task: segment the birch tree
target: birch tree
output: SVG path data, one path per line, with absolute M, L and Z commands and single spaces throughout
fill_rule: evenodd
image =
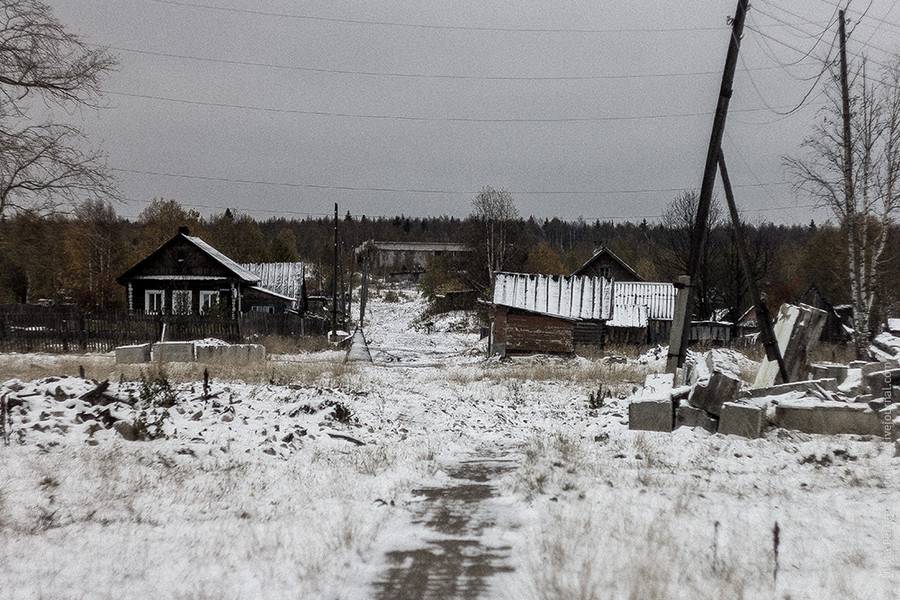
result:
M 104 153 L 87 147 L 86 139 L 77 127 L 53 120 L 38 120 L 39 102 L 67 110 L 98 107 L 101 97 L 101 81 L 116 66 L 116 61 L 106 50 L 89 45 L 64 27 L 53 15 L 49 7 L 38 0 L 0 0 L 0 217 L 11 211 L 35 210 L 44 213 L 64 202 L 71 202 L 89 197 L 116 198 L 115 181 L 106 168 Z
M 514 223 L 519 215 L 511 194 L 505 190 L 498 190 L 486 185 L 475 198 L 472 203 L 473 210 L 470 216 L 475 226 L 473 238 L 470 243 L 475 254 L 480 260 L 488 278 L 487 288 L 488 296 L 492 292 L 494 275 L 505 268 L 512 254 L 512 236 Z
M 828 104 L 821 110 L 813 133 L 801 144 L 806 153 L 802 157 L 785 159 L 787 168 L 794 178 L 797 190 L 810 196 L 822 207 L 828 208 L 836 218 L 845 236 L 847 255 L 847 274 L 854 314 L 854 344 L 858 357 L 865 357 L 870 339 L 877 292 L 879 288 L 885 250 L 891 225 L 900 207 L 900 99 L 900 59 L 896 59 L 875 78 L 869 77 L 865 58 L 849 82 L 850 96 L 850 135 L 848 140 L 843 127 L 840 78 L 835 74 L 826 89 Z

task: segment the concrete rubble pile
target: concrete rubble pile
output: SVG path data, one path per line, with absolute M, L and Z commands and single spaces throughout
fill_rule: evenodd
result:
M 870 352 L 878 359 L 872 362 L 856 361 L 848 365 L 831 363 L 807 364 L 807 359 L 821 331 L 822 320 L 812 307 L 784 305 L 780 312 L 775 331 L 791 383 L 781 383 L 777 365 L 764 361 L 752 386 L 745 386 L 740 375 L 740 367 L 736 353 L 726 350 L 712 350 L 686 364 L 679 374 L 652 374 L 647 376 L 643 389 L 631 398 L 629 409 L 629 429 L 670 432 L 679 427 L 698 427 L 712 433 L 730 434 L 752 438 L 761 437 L 766 427 L 776 427 L 814 434 L 846 434 L 875 437 L 897 442 L 900 432 L 900 331 L 880 334 L 874 341 Z

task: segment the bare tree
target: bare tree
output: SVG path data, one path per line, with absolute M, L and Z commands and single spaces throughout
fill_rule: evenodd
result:
M 489 294 L 492 290 L 495 273 L 506 268 L 512 252 L 512 242 L 511 237 L 514 223 L 519 215 L 511 194 L 505 190 L 498 190 L 485 185 L 472 202 L 473 210 L 470 216 L 474 224 L 474 231 L 470 244 L 476 256 L 478 256 L 488 277 L 487 290 Z
M 854 342 L 858 356 L 864 357 L 871 334 L 871 321 L 874 313 L 876 293 L 879 288 L 883 255 L 887 244 L 890 227 L 900 206 L 900 136 L 900 59 L 895 59 L 876 80 L 868 78 L 865 59 L 849 84 L 851 96 L 850 138 L 846 139 L 843 127 L 840 81 L 836 75 L 826 90 L 830 102 L 822 111 L 812 134 L 804 140 L 805 157 L 785 159 L 786 166 L 795 179 L 795 188 L 815 199 L 820 206 L 832 210 L 846 236 L 849 282 L 854 315 Z
M 665 276 L 672 278 L 687 271 L 691 247 L 691 240 L 696 223 L 699 195 L 696 190 L 687 190 L 676 196 L 668 206 L 661 219 L 664 233 L 659 261 Z M 695 314 L 700 318 L 711 318 L 714 310 L 715 287 L 713 263 L 722 258 L 721 239 L 711 235 L 712 231 L 721 227 L 724 223 L 721 206 L 715 198 L 711 204 L 707 224 L 706 241 L 696 284 L 696 301 Z
M 112 199 L 117 197 L 113 178 L 105 168 L 103 153 L 86 148 L 84 135 L 74 126 L 48 121 L 37 123 L 32 113 L 38 97 L 46 104 L 69 110 L 79 107 L 97 107 L 101 98 L 101 81 L 117 63 L 106 50 L 90 46 L 56 20 L 48 6 L 37 0 L 0 0 L 0 217 L 9 210 L 49 210 L 62 203 L 90 196 Z

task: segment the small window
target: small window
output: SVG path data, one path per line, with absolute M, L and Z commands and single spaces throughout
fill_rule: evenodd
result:
M 192 314 L 192 290 L 174 290 L 172 294 L 172 310 L 173 314 L 184 315 Z
M 273 314 L 276 312 L 276 307 L 273 305 L 254 305 L 250 308 L 252 312 L 259 312 Z
M 219 304 L 219 291 L 199 291 L 199 310 L 201 314 L 207 314 L 214 310 Z
M 598 268 L 599 272 L 599 276 L 602 278 L 609 279 L 610 277 L 610 267 L 608 266 L 601 266 Z
M 145 290 L 145 313 L 150 314 L 162 314 L 164 311 L 164 291 L 160 290 Z

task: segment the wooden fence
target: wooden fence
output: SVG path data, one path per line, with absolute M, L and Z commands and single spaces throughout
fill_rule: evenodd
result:
M 0 352 L 48 352 L 59 353 L 80 351 L 107 352 L 118 346 L 159 341 L 165 331 L 165 340 L 187 340 L 207 338 L 216 338 L 232 343 L 238 343 L 261 336 L 281 336 L 324 335 L 329 329 L 328 320 L 317 317 L 301 317 L 295 314 L 245 313 L 238 319 L 228 319 L 194 316 L 128 314 L 127 312 L 83 313 L 69 307 L 44 307 L 25 305 L 7 305 L 0 308 Z

